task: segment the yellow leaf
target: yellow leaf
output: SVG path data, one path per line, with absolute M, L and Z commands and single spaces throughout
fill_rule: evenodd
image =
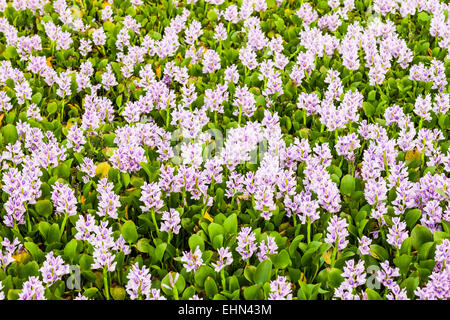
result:
M 381 259 L 377 256 L 379 255 L 376 255 L 371 249 L 370 253 L 371 251 L 371 256 L 378 260 L 379 260 Z
M 67 122 L 66 127 L 68 130 L 73 126 L 73 122 Z
M 107 6 L 111 6 L 111 4 L 107 1 L 106 1 L 102 3 L 102 7 L 103 9 Z
M 420 160 L 421 158 L 421 153 L 416 149 L 408 151 L 407 151 L 405 156 L 405 160 L 408 161 Z
M 302 272 L 299 279 L 299 283 L 300 281 L 306 283 L 307 283 L 307 280 L 303 272 Z
M 101 174 L 103 177 L 107 177 L 108 175 L 109 170 L 111 166 L 110 166 L 108 162 L 102 162 L 100 163 L 99 163 L 95 171 L 96 176 L 97 175 Z
M 22 251 L 16 255 L 11 256 L 16 260 L 16 262 L 20 264 L 24 264 L 30 261 L 31 259 L 30 254 L 25 250 Z
M 213 218 L 209 215 L 207 211 L 205 211 L 204 218 L 205 218 L 211 222 L 213 222 Z
M 52 65 L 51 61 L 53 58 L 53 56 L 49 57 L 46 59 L 46 62 L 47 66 L 52 67 Z
M 158 78 L 159 81 L 161 78 L 161 67 L 159 64 L 159 66 L 155 68 L 156 74 Z
M 329 249 L 329 250 L 323 253 L 322 256 L 325 262 L 329 265 L 331 264 L 331 261 L 332 249 Z
M 4 113 L 3 112 L 0 116 L 0 125 L 4 117 Z

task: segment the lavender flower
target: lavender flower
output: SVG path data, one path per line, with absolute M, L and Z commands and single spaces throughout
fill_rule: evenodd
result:
M 389 229 L 389 233 L 387 236 L 387 242 L 397 248 L 400 249 L 401 246 L 403 242 L 407 237 L 408 239 L 408 232 L 406 229 L 406 223 L 402 221 L 401 222 L 399 217 L 394 217 L 392 218 L 393 226 Z
M 175 234 L 178 234 L 181 227 L 180 223 L 181 221 L 179 213 L 176 209 L 170 208 L 170 212 L 163 212 L 162 217 L 162 221 L 160 229 L 161 231 L 165 231 L 167 232 L 171 231 Z
M 257 254 L 259 261 L 263 261 L 269 258 L 267 254 L 277 254 L 278 246 L 275 241 L 274 237 L 267 236 L 267 241 L 262 240 L 259 246 L 259 251 Z
M 70 216 L 76 215 L 77 211 L 77 200 L 75 196 L 74 192 L 69 186 L 64 184 L 60 182 L 54 182 L 53 189 L 51 198 L 56 208 L 57 215 L 66 213 Z
M 209 49 L 204 53 L 203 58 L 203 73 L 212 73 L 220 69 L 221 67 L 220 58 L 218 54 L 213 50 Z
M 46 256 L 46 260 L 42 266 L 39 270 L 42 274 L 43 282 L 48 286 L 50 286 L 58 280 L 61 280 L 62 276 L 69 273 L 69 266 L 64 263 L 63 259 L 59 256 L 55 257 L 53 252 L 49 252 Z
M 143 298 L 147 298 L 151 296 L 151 287 L 152 283 L 151 279 L 151 275 L 148 268 L 144 266 L 141 268 L 139 268 L 139 264 L 136 262 L 131 268 L 127 276 L 128 281 L 126 287 L 126 292 L 130 295 L 130 299 L 134 300 L 139 299 L 137 300 L 142 300 Z
M 183 267 L 185 267 L 187 272 L 191 272 L 192 271 L 196 272 L 200 266 L 204 265 L 202 258 L 202 253 L 198 245 L 194 251 L 195 252 L 189 251 L 185 251 L 183 252 L 183 256 L 181 257 L 181 261 L 184 262 Z
M 365 236 L 362 236 L 360 240 L 359 241 L 359 245 L 358 250 L 359 248 L 360 255 L 369 255 L 371 254 L 370 250 L 370 246 L 373 240 Z
M 122 205 L 119 200 L 119 196 L 113 193 L 113 189 L 114 187 L 113 183 L 108 182 L 106 177 L 99 181 L 97 188 L 97 192 L 100 194 L 99 201 L 99 208 L 98 215 L 102 217 L 104 216 L 108 216 L 116 220 L 118 217 L 117 209 Z
M 255 239 L 255 234 L 251 231 L 251 227 L 242 227 L 241 230 L 238 235 L 237 239 L 238 243 L 238 248 L 237 246 L 236 250 L 241 256 L 243 260 L 246 260 L 250 258 L 257 249 L 257 246 L 255 242 L 256 238 Z
M 45 290 L 42 281 L 39 280 L 38 277 L 34 276 L 30 276 L 27 281 L 23 283 L 22 290 L 19 294 L 19 300 L 47 300 L 44 294 Z
M 327 230 L 328 232 L 326 237 L 325 242 L 330 244 L 335 247 L 337 243 L 339 252 L 340 251 L 347 247 L 348 241 L 346 238 L 349 234 L 347 229 L 348 225 L 345 218 L 340 218 L 337 216 L 332 216 L 328 224 Z
M 292 300 L 292 293 L 291 284 L 287 279 L 286 277 L 282 276 L 278 276 L 278 278 L 277 279 L 270 282 L 270 287 L 269 300 Z
M 228 247 L 222 247 L 218 249 L 219 259 L 216 263 L 212 263 L 212 265 L 215 269 L 216 272 L 220 272 L 225 266 L 230 265 L 233 261 L 232 255 Z
M 140 199 L 144 204 L 145 205 L 140 207 L 143 211 L 147 211 L 154 210 L 157 212 L 162 208 L 164 204 L 162 200 L 161 199 L 161 192 L 159 186 L 155 183 L 153 182 L 149 184 L 146 181 L 142 187 L 141 186 L 142 191 Z
M 393 268 L 389 266 L 389 261 L 385 261 L 380 264 L 382 268 L 382 270 L 378 271 L 376 279 L 389 289 L 391 289 L 395 287 L 396 283 L 393 278 L 398 277 L 400 276 L 399 269 L 400 268 Z

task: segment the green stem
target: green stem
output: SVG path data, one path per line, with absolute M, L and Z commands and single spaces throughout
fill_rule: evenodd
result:
M 62 223 L 60 233 L 60 238 L 59 236 L 60 240 L 64 232 L 66 224 L 68 217 L 68 212 L 65 212 L 65 215 Z
M 311 220 L 309 216 L 307 219 L 307 243 L 309 244 L 311 241 Z
M 387 162 L 386 151 L 384 151 L 383 155 L 384 159 L 384 163 L 387 176 L 391 175 L 390 174 L 389 169 Z
M 331 268 L 334 268 L 337 252 L 338 244 L 339 239 L 337 237 L 333 250 L 331 260 Z
M 152 220 L 155 226 L 157 233 L 159 233 L 159 228 L 157 224 L 155 215 L 155 211 L 152 209 L 151 213 L 152 215 Z
M 60 119 L 61 124 L 63 123 L 64 117 L 64 112 L 65 102 L 64 97 L 62 101 L 62 106 L 61 110 Z
M 26 213 L 27 227 L 28 233 L 31 233 L 31 222 L 28 208 L 26 203 L 25 202 Z
M 174 297 L 175 300 L 179 300 L 178 291 L 175 284 L 174 285 L 172 290 Z
M 239 126 L 241 122 L 242 108 L 242 104 L 240 107 L 238 118 L 238 124 Z
M 105 291 L 107 301 L 108 300 L 110 300 L 109 292 L 108 279 L 108 274 L 107 267 L 105 264 L 103 271 L 103 276 Z
M 222 268 L 221 273 L 221 277 L 223 290 L 226 290 L 226 284 L 225 273 L 224 268 Z
M 169 120 L 170 118 L 169 107 L 167 107 L 166 112 L 166 127 L 168 130 L 169 126 Z

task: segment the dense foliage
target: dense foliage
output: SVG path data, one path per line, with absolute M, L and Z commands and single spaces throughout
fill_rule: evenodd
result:
M 0 0 L 0 242 L 0 299 L 449 299 L 450 295 L 450 190 L 449 117 L 450 36 L 449 3 L 437 0 L 237 0 L 90 1 Z

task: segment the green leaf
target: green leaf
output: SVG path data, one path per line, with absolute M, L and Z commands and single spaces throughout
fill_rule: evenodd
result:
M 174 281 L 176 278 L 175 272 L 170 272 L 162 279 L 161 283 L 161 287 L 163 291 L 166 295 L 172 295 L 174 294 L 172 284 L 171 286 L 169 277 L 171 277 Z M 180 295 L 183 291 L 185 287 L 186 283 L 184 277 L 180 274 L 178 274 L 178 278 L 176 282 L 175 283 L 175 287 L 177 291 L 178 295 Z
M 17 141 L 18 137 L 18 135 L 17 128 L 12 124 L 6 124 L 1 130 L 5 144 L 9 144 L 9 143 L 13 144 Z
M 383 300 L 381 296 L 375 291 L 373 289 L 367 288 L 365 292 L 366 292 L 367 296 L 367 299 L 370 300 Z
M 419 284 L 419 278 L 417 277 L 411 277 L 413 276 L 409 277 L 402 282 L 401 285 L 402 288 L 406 287 L 407 295 L 410 299 L 414 299 L 415 298 L 415 294 L 414 292 L 417 288 Z
M 298 291 L 297 295 L 300 300 L 317 300 L 317 296 L 319 292 L 320 286 L 320 284 L 307 284 L 301 281 L 300 282 L 300 288 Z
M 64 163 L 56 167 L 54 173 L 59 177 L 64 179 L 68 179 L 70 176 L 70 168 Z
M 275 8 L 277 7 L 276 0 L 266 0 L 268 10 L 269 9 Z
M 254 283 L 254 276 L 257 268 L 255 266 L 251 265 L 247 265 L 244 270 L 244 276 L 249 282 Z
M 211 223 L 208 227 L 208 231 L 209 237 L 211 241 L 216 237 L 214 236 L 220 235 L 224 233 L 224 228 L 223 226 L 216 223 Z
M 214 277 L 215 275 L 214 269 L 213 269 L 210 267 L 205 265 L 201 265 L 198 270 L 195 272 L 194 277 L 195 282 L 198 286 L 202 288 L 204 287 L 204 283 L 207 277 L 209 276 Z
M 82 271 L 83 270 L 89 271 L 91 270 L 91 266 L 94 262 L 94 261 L 93 257 L 86 254 L 82 254 L 79 260 L 79 263 L 78 263 Z
M 47 109 L 48 115 L 50 115 L 56 112 L 57 110 L 57 103 L 53 102 L 47 104 Z
M 377 91 L 373 90 L 369 92 L 368 96 L 368 100 L 371 101 L 375 101 L 376 97 L 376 92 Z
M 332 268 L 328 273 L 328 281 L 329 285 L 333 288 L 338 288 L 344 279 L 341 275 L 343 272 L 342 270 L 336 268 Z
M 261 286 L 256 284 L 257 285 L 255 285 L 245 288 L 243 293 L 246 300 L 261 300 L 265 297 L 264 296 Z
M 3 57 L 8 60 L 13 59 L 19 56 L 18 55 L 16 48 L 13 46 L 8 46 L 3 53 Z
M 410 269 L 410 265 L 412 260 L 412 257 L 408 255 L 404 254 L 403 254 L 398 257 L 394 258 L 394 260 L 393 260 L 396 266 L 399 267 L 400 271 L 403 275 L 406 275 Z
M 265 260 L 261 262 L 260 262 L 257 267 L 254 276 L 254 282 L 257 284 L 261 284 L 267 282 L 269 282 L 271 278 L 272 268 L 273 263 L 269 260 Z
M 269 254 L 269 256 L 275 267 L 275 268 L 280 269 L 284 269 L 291 265 L 293 263 L 292 262 L 286 249 L 283 249 L 282 251 L 277 254 Z
M 435 231 L 433 235 L 434 241 L 438 243 L 443 239 L 450 239 L 450 234 L 446 232 L 439 231 Z
M 371 250 L 372 256 L 381 261 L 384 261 L 389 260 L 389 254 L 386 249 L 376 244 L 373 244 L 370 246 Z
M 435 244 L 434 241 L 430 241 L 432 242 L 427 242 L 422 244 L 418 250 L 418 256 L 419 260 L 425 260 L 429 258 L 432 258 L 430 253 L 434 252 L 435 248 Z
M 143 185 L 144 185 L 145 181 L 142 177 L 138 177 L 134 175 L 131 178 L 130 182 L 134 187 L 139 188 Z
M 48 236 L 48 233 L 50 229 L 50 225 L 49 223 L 45 221 L 41 221 L 38 225 L 38 229 L 40 233 L 44 240 L 46 240 Z
M 237 215 L 234 213 L 225 219 L 225 220 L 223 224 L 225 231 L 230 234 L 236 234 L 237 232 Z
M 112 286 L 110 289 L 111 296 L 112 296 L 114 300 L 125 300 L 125 299 L 127 295 L 126 291 L 123 287 L 117 286 Z
M 375 112 L 375 107 L 369 102 L 363 102 L 363 109 L 367 117 L 372 117 Z
M 206 292 L 207 297 L 212 298 L 218 293 L 218 288 L 216 282 L 210 277 L 208 277 L 205 281 L 204 285 L 205 289 L 205 294 Z
M 417 250 L 425 243 L 428 242 L 433 241 L 433 236 L 430 230 L 424 226 L 420 225 L 417 225 L 412 231 L 411 233 L 412 243 L 413 248 Z
M 77 254 L 77 246 L 78 244 L 76 239 L 71 239 L 66 245 L 64 249 L 64 256 L 68 258 L 69 259 L 72 264 Z
M 28 250 L 35 261 L 40 262 L 44 260 L 44 254 L 42 251 L 35 243 L 31 242 L 25 242 L 24 247 Z
M 428 22 L 430 19 L 430 17 L 427 12 L 423 11 L 418 14 L 418 20 L 422 22 Z
M 22 278 L 28 279 L 28 277 L 33 276 L 39 276 L 39 266 L 36 261 L 30 261 L 23 267 L 22 272 Z
M 55 223 L 53 223 L 50 227 L 49 232 L 48 230 L 47 243 L 50 244 L 59 241 L 60 237 L 60 232 L 59 225 Z
M 83 294 L 83 296 L 84 296 L 88 298 L 93 298 L 99 291 L 96 287 L 92 287 L 87 289 L 86 289 Z
M 124 187 L 127 188 L 130 182 L 130 175 L 127 173 L 121 173 L 121 176 Z
M 405 221 L 409 229 L 413 228 L 421 216 L 421 210 L 419 209 L 412 209 L 408 211 L 407 211 L 405 215 Z
M 133 221 L 129 220 L 122 225 L 121 231 L 124 239 L 129 243 L 134 243 L 136 242 L 138 238 L 138 234 L 137 232 L 135 223 Z
M 37 105 L 39 104 L 42 99 L 42 94 L 39 92 L 33 95 L 31 100 L 33 100 L 31 101 Z
M 157 261 L 161 262 L 163 258 L 167 247 L 167 243 L 160 243 L 156 248 L 154 252 L 155 256 L 155 257 L 157 260 Z
M 211 21 L 216 21 L 218 17 L 217 13 L 215 12 L 216 11 L 212 9 L 208 11 L 207 16 L 208 20 Z
M 223 247 L 223 242 L 224 238 L 222 234 L 218 234 L 220 235 L 217 235 L 213 238 L 212 245 L 215 250 L 218 250 L 219 248 Z
M 52 214 L 53 210 L 53 206 L 51 201 L 47 199 L 42 199 L 44 200 L 38 200 L 35 205 L 35 209 L 38 214 L 42 216 L 47 218 L 48 217 Z
M 8 291 L 7 296 L 7 300 L 17 300 L 19 299 L 19 295 L 22 291 L 22 289 L 11 289 L 9 290 Z
M 355 191 L 355 181 L 354 177 L 348 174 L 342 178 L 340 186 L 340 190 L 342 194 L 349 196 Z
M 202 237 L 201 236 L 197 234 L 192 234 L 188 241 L 190 249 L 193 251 L 195 251 L 198 246 L 202 252 L 204 251 L 205 247 L 204 241 Z
M 142 238 L 136 243 L 136 248 L 141 252 L 146 253 L 150 253 L 150 252 L 155 249 L 150 245 L 149 240 L 150 239 Z

